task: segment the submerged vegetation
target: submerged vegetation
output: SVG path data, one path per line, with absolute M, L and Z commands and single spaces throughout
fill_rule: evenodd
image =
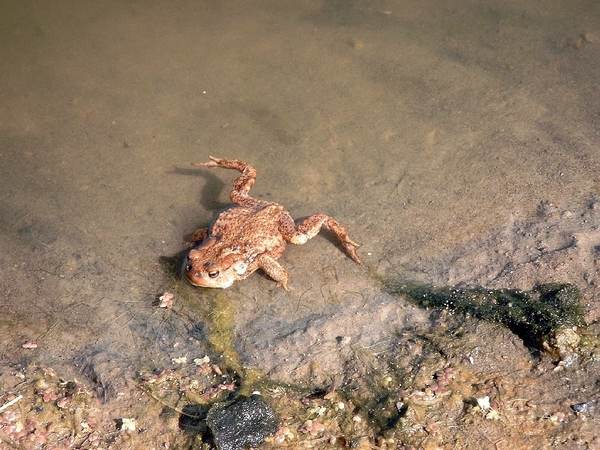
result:
M 527 292 L 514 289 L 488 289 L 481 287 L 470 288 L 442 287 L 421 283 L 412 282 L 386 286 L 389 293 L 397 295 L 405 295 L 421 308 L 443 308 L 482 320 L 503 324 L 520 337 L 527 344 L 539 344 L 553 338 L 557 331 L 566 327 L 575 327 L 584 325 L 584 311 L 581 304 L 581 291 L 573 284 L 542 284 Z

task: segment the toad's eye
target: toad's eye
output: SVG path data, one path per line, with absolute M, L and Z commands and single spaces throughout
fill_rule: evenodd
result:
M 212 270 L 214 271 L 209 271 L 208 274 L 210 278 L 215 278 L 219 275 L 219 271 L 217 270 Z

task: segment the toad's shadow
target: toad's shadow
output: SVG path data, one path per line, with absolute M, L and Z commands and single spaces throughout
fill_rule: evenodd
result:
M 206 180 L 201 189 L 199 203 L 205 210 L 214 211 L 208 221 L 204 221 L 197 224 L 196 229 L 206 227 L 219 210 L 222 210 L 232 205 L 229 203 L 223 203 L 218 200 L 226 185 L 219 177 L 207 170 L 202 170 L 197 168 L 175 167 L 168 173 L 178 175 L 201 177 Z M 173 255 L 163 255 L 159 257 L 159 262 L 165 272 L 175 278 L 183 278 L 183 264 L 191 246 L 187 246 Z M 189 235 L 182 237 L 186 240 L 191 236 Z
M 223 209 L 230 205 L 230 203 L 223 203 L 218 200 L 226 185 L 218 176 L 210 172 L 210 167 L 203 170 L 200 168 L 188 168 L 176 167 L 168 173 L 177 175 L 194 176 L 203 177 L 206 181 L 200 191 L 200 198 L 199 202 L 206 210 L 215 211 Z

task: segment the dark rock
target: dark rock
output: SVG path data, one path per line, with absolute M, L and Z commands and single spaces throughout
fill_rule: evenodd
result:
M 278 428 L 278 420 L 272 408 L 258 395 L 254 394 L 230 404 L 215 404 L 209 411 L 206 421 L 213 434 L 215 444 L 218 450 L 239 450 L 251 447 L 257 447 L 264 442 L 266 437 L 275 433 Z

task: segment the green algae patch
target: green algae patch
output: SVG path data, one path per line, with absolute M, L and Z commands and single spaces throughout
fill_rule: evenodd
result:
M 584 326 L 584 311 L 581 304 L 582 296 L 580 290 L 573 284 L 542 284 L 529 291 L 524 291 L 513 289 L 488 289 L 481 287 L 469 288 L 443 287 L 415 282 L 387 285 L 387 291 L 395 295 L 405 295 L 422 308 L 443 308 L 482 320 L 503 324 L 529 344 L 546 342 L 554 337 L 560 329 Z
M 244 366 L 240 361 L 239 355 L 234 346 L 236 336 L 234 327 L 236 310 L 236 303 L 223 291 L 216 291 L 205 297 L 205 307 L 200 307 L 201 312 L 200 316 L 207 328 L 207 340 L 211 352 L 220 356 L 219 364 L 222 369 L 237 374 L 239 384 L 237 390 L 237 394 L 248 396 L 257 388 L 264 376 L 262 372 L 252 368 Z
M 226 293 L 220 290 L 197 289 L 189 286 L 187 282 L 178 280 L 169 287 L 180 304 L 176 309 L 180 317 L 186 317 L 190 323 L 193 323 L 195 328 L 202 330 L 201 341 L 207 348 L 207 352 L 219 358 L 218 363 L 221 368 L 230 372 L 234 372 L 238 377 L 243 378 L 245 370 L 240 362 L 240 358 L 234 346 L 236 335 L 234 327 L 236 310 L 236 304 Z M 186 332 L 182 329 L 181 333 Z
M 235 303 L 223 292 L 219 292 L 211 298 L 211 311 L 206 317 L 208 329 L 208 341 L 215 353 L 220 354 L 223 359 L 222 364 L 227 368 L 234 371 L 241 377 L 243 377 L 243 369 L 240 363 L 238 354 L 233 346 L 235 335 L 234 331 L 235 309 Z

